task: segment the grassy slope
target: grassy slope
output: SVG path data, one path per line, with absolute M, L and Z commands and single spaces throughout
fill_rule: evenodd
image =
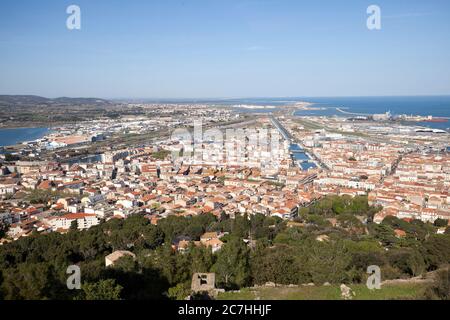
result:
M 227 292 L 218 295 L 218 300 L 253 300 L 257 298 L 264 300 L 340 300 L 341 298 L 339 286 L 334 285 L 332 286 L 311 286 L 292 288 L 283 287 L 271 288 L 260 288 L 253 290 L 247 288 L 237 292 Z M 424 284 L 409 284 L 395 284 L 385 285 L 379 290 L 369 290 L 364 284 L 350 286 L 356 294 L 355 300 L 379 300 L 402 299 L 420 299 L 424 290 Z

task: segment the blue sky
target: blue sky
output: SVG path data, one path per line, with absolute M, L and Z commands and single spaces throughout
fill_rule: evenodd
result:
M 112 0 L 0 0 L 0 94 L 35 94 L 49 97 L 66 96 L 93 96 L 107 98 L 201 98 L 333 96 L 420 95 L 450 94 L 450 1 L 444 0 L 417 1 L 413 0 L 309 0 Z M 366 27 L 366 8 L 372 4 L 380 5 L 382 12 L 382 30 L 370 32 Z M 82 30 L 69 31 L 66 27 L 66 8 L 73 3 L 81 7 Z

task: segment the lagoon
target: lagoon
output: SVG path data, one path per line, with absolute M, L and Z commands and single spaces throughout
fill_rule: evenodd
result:
M 9 146 L 19 144 L 23 142 L 36 140 L 41 138 L 50 132 L 50 128 L 15 128 L 7 129 L 0 129 L 0 147 Z

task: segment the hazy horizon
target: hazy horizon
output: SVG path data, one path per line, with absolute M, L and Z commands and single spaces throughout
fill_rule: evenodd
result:
M 49 96 L 83 97 L 92 96 L 116 99 L 127 97 L 151 97 L 146 99 L 207 99 L 268 96 L 275 97 L 318 97 L 444 95 L 450 95 L 450 37 L 450 2 L 442 0 L 421 1 L 353 0 L 342 2 L 327 0 L 318 2 L 290 0 L 275 0 L 183 1 L 179 0 L 159 1 L 136 0 L 129 2 L 98 0 L 57 1 L 3 0 L 0 5 L 0 92 Z M 369 16 L 366 10 L 374 3 L 381 8 L 381 30 L 368 30 L 366 23 Z M 80 30 L 69 30 L 66 25 L 68 7 L 74 4 L 80 7 Z
M 116 100 L 138 100 L 161 101 L 168 100 L 193 101 L 197 100 L 206 101 L 210 100 L 214 101 L 227 100 L 243 100 L 266 99 L 296 99 L 294 100 L 303 99 L 326 98 L 399 98 L 406 97 L 404 98 L 423 97 L 450 97 L 450 94 L 424 94 L 402 95 L 334 95 L 312 96 L 247 96 L 225 97 L 119 97 L 89 96 L 71 96 L 61 95 L 47 96 L 39 94 L 18 94 L 0 93 L 0 96 L 32 96 L 41 97 L 49 99 L 67 98 L 74 99 L 99 99 L 115 101 Z

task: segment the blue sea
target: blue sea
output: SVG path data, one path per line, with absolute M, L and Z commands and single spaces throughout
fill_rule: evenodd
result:
M 397 96 L 395 97 L 352 97 L 318 98 L 304 98 L 298 100 L 314 103 L 313 107 L 318 107 L 325 108 L 325 110 L 304 110 L 298 111 L 294 114 L 300 116 L 317 115 L 330 116 L 335 115 L 340 116 L 344 116 L 344 114 L 336 110 L 337 107 L 347 112 L 367 114 L 377 114 L 389 111 L 394 115 L 403 115 L 401 114 L 426 116 L 431 115 L 434 117 L 450 117 L 450 96 L 415 96 L 403 97 Z M 441 129 L 446 129 L 450 128 L 450 121 L 445 122 L 414 122 L 414 124 Z
M 32 141 L 41 138 L 47 134 L 51 130 L 48 128 L 14 128 L 12 129 L 0 129 L 0 147 L 13 145 L 21 143 L 27 141 Z
M 440 117 L 450 117 L 450 96 L 391 96 L 389 97 L 303 97 L 281 98 L 260 98 L 238 99 L 223 100 L 219 103 L 226 105 L 246 104 L 250 105 L 275 106 L 275 109 L 244 109 L 240 108 L 236 111 L 250 113 L 270 113 L 279 110 L 284 106 L 293 104 L 301 101 L 314 103 L 313 107 L 319 107 L 325 110 L 299 110 L 294 114 L 298 116 L 345 116 L 344 114 L 336 110 L 337 107 L 347 112 L 366 114 L 379 114 L 389 111 L 394 115 L 403 115 L 401 114 Z M 445 122 L 414 122 L 413 124 L 442 129 L 446 129 L 450 128 L 450 121 Z

